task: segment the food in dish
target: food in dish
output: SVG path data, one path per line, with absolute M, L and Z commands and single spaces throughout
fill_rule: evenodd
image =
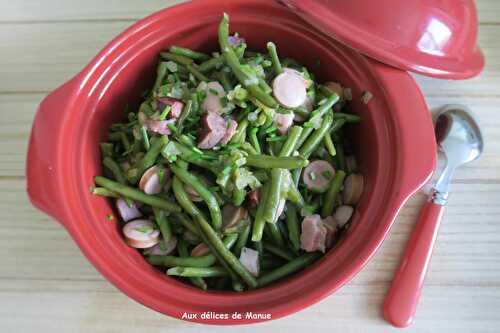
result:
M 361 118 L 349 112 L 349 90 L 334 82 L 319 84 L 308 70 L 294 59 L 280 58 L 275 43 L 269 42 L 265 53 L 249 51 L 244 39 L 237 34 L 229 35 L 229 17 L 224 15 L 219 27 L 219 51 L 211 55 L 176 46 L 161 54 L 154 84 L 137 111 L 127 111 L 127 120 L 111 125 L 108 142 L 100 143 L 105 176 L 96 176 L 92 193 L 113 198 L 121 219 L 124 239 L 129 246 L 139 249 L 150 264 L 166 270 L 166 274 L 179 277 L 202 289 L 226 289 L 240 291 L 265 286 L 301 270 L 312 263 L 333 246 L 348 226 L 363 191 L 364 179 L 359 173 L 345 133 L 349 125 L 358 123 Z

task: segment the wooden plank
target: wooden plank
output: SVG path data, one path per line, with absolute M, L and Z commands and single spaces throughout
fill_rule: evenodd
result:
M 64 21 L 87 20 L 135 20 L 148 15 L 153 12 L 185 1 L 179 0 L 166 0 L 130 1 L 110 0 L 106 1 L 90 0 L 84 2 L 76 0 L 46 0 L 42 3 L 35 0 L 23 0 L 22 2 L 16 1 L 5 2 L 0 13 L 0 22 L 31 21 Z M 477 0 L 477 8 L 480 22 L 489 24 L 493 22 L 499 22 L 500 12 L 496 0 Z
M 29 22 L 48 21 L 55 21 L 96 20 L 137 20 L 159 10 L 185 1 L 179 0 L 159 0 L 137 1 L 110 0 L 106 1 L 90 0 L 83 2 L 76 0 L 47 0 L 42 3 L 35 0 L 24 0 L 21 2 L 9 2 L 2 5 L 2 11 L 0 14 L 0 22 L 31 21 Z
M 0 30 L 0 72 L 2 76 L 0 83 L 0 93 L 17 92 L 49 91 L 68 80 L 77 73 L 113 38 L 134 22 L 132 21 L 99 21 L 90 23 L 86 22 L 64 23 L 39 23 L 25 24 L 11 23 L 3 24 Z M 456 96 L 471 95 L 481 97 L 500 96 L 496 83 L 500 80 L 500 40 L 497 26 L 482 26 L 480 33 L 480 41 L 487 59 L 485 71 L 479 77 L 465 81 L 448 81 L 416 76 L 425 94 L 431 96 Z
M 0 229 L 5 241 L 0 244 L 3 267 L 0 271 L 0 297 L 10 302 L 0 302 L 0 321 L 3 331 L 29 332 L 34 327 L 52 327 L 56 321 L 58 331 L 104 332 L 121 331 L 133 332 L 145 329 L 191 331 L 194 327 L 160 315 L 130 300 L 105 281 L 86 260 L 63 229 L 30 208 L 30 214 L 17 214 L 22 210 L 26 210 L 28 205 L 23 182 L 16 180 L 0 180 L 0 209 L 13 211 L 3 220 L 16 222 L 2 225 Z M 500 256 L 500 208 L 496 200 L 500 195 L 500 185 L 471 185 L 457 184 L 452 187 L 453 195 L 444 219 L 419 309 L 416 323 L 409 331 L 441 330 L 492 332 L 500 320 L 496 312 L 500 304 L 500 267 L 498 260 Z M 320 303 L 289 318 L 255 326 L 260 331 L 271 331 L 278 328 L 296 332 L 306 329 L 321 331 L 327 328 L 349 332 L 368 330 L 372 332 L 387 332 L 392 330 L 380 319 L 380 307 L 409 233 L 415 222 L 418 210 L 424 199 L 421 194 L 410 201 L 402 211 L 389 236 L 372 261 L 346 286 Z M 21 309 L 12 317 L 12 308 Z M 199 328 L 204 332 L 211 328 Z

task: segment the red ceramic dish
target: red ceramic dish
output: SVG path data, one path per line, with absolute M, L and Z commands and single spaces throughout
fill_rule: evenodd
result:
M 263 321 L 244 317 L 247 312 L 268 314 L 275 319 L 302 309 L 329 295 L 348 281 L 362 268 L 381 244 L 402 205 L 408 197 L 424 184 L 434 170 L 436 150 L 431 119 L 421 93 L 408 73 L 375 62 L 338 43 L 328 39 L 300 20 L 283 6 L 267 0 L 204 0 L 169 8 L 138 22 L 115 39 L 76 77 L 52 93 L 41 103 L 33 126 L 29 146 L 27 172 L 28 192 L 33 204 L 62 223 L 90 261 L 105 277 L 133 299 L 157 311 L 179 318 L 186 312 L 243 313 L 243 319 L 191 319 L 200 322 L 214 324 L 238 324 Z M 353 89 L 353 109 L 363 120 L 353 136 L 362 171 L 366 178 L 366 187 L 351 227 L 342 241 L 318 262 L 304 271 L 284 281 L 265 288 L 241 293 L 203 292 L 166 276 L 149 265 L 138 252 L 125 244 L 115 222 L 105 220 L 112 207 L 106 199 L 92 196 L 88 190 L 94 175 L 101 174 L 100 156 L 98 143 L 104 139 L 108 125 L 121 118 L 126 104 L 137 106 L 142 91 L 152 84 L 158 52 L 172 44 L 205 50 L 217 49 L 216 28 L 223 10 L 231 15 L 233 29 L 244 35 L 251 49 L 265 49 L 265 43 L 270 40 L 276 42 L 282 54 L 291 56 L 303 62 L 318 74 L 319 80 L 336 79 Z M 375 96 L 366 106 L 360 102 L 360 96 L 366 89 Z
M 379 0 L 375 1 L 357 0 L 280 0 L 306 19 L 338 40 L 360 52 L 389 65 L 429 76 L 446 79 L 464 79 L 478 75 L 484 67 L 484 57 L 477 44 L 477 34 L 478 20 L 474 0 L 404 0 Z

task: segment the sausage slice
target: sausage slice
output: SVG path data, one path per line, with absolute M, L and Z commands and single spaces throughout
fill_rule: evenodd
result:
M 142 215 L 138 208 L 136 204 L 134 202 L 130 207 L 128 204 L 124 199 L 120 198 L 115 201 L 117 211 L 118 209 L 119 214 L 124 222 L 127 222 L 142 216 Z
M 148 220 L 142 219 L 139 219 L 126 223 L 123 228 L 123 233 L 125 238 L 125 242 L 131 247 L 144 249 L 145 248 L 149 248 L 155 245 L 159 242 L 160 236 L 159 230 L 155 229 L 155 224 Z
M 322 160 L 315 160 L 308 165 L 304 170 L 303 175 L 303 181 L 307 188 L 312 191 L 319 193 L 325 192 L 328 188 L 333 178 L 335 173 L 335 169 L 326 161 Z
M 202 125 L 200 133 L 200 139 L 198 145 L 199 148 L 204 149 L 210 149 L 214 147 L 221 141 L 224 136 L 226 132 L 226 121 L 218 114 L 214 112 L 208 112 L 203 116 L 202 121 Z
M 278 102 L 282 105 L 287 108 L 295 108 L 301 106 L 305 102 L 306 98 L 306 85 L 303 78 L 289 71 L 285 71 L 274 78 L 273 84 L 273 93 Z

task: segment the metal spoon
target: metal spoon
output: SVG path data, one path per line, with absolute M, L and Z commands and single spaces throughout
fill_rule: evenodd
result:
M 478 158 L 483 150 L 483 140 L 479 126 L 467 111 L 467 107 L 458 105 L 447 105 L 442 109 L 436 121 L 435 128 L 436 139 L 440 150 L 446 156 L 446 165 L 432 190 L 428 201 L 422 209 L 415 228 L 406 247 L 404 255 L 391 286 L 389 292 L 386 296 L 384 306 L 384 318 L 396 327 L 406 327 L 412 323 L 414 316 L 438 231 L 443 211 L 448 199 L 448 188 L 453 174 L 456 168 Z

